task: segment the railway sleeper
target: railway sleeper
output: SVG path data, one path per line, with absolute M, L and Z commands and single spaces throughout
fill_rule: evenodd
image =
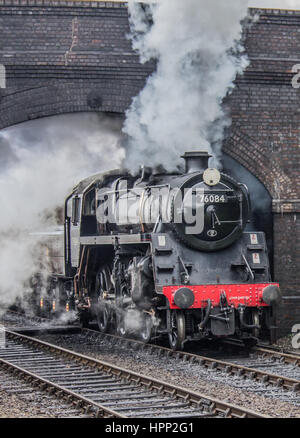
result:
M 197 418 L 216 417 L 217 415 L 210 413 L 211 412 L 206 413 L 195 411 L 189 411 L 185 410 L 181 409 L 183 410 L 173 410 L 170 412 L 165 411 L 163 416 L 161 415 L 156 415 L 159 413 L 156 411 L 144 411 L 139 413 L 135 412 L 134 413 L 134 418 L 140 418 L 138 417 L 148 418 L 152 418 L 154 417 L 155 419 L 162 418 Z M 129 417 L 131 417 L 130 412 L 126 414 Z
M 153 414 L 157 413 L 157 410 L 161 410 L 165 411 L 170 410 L 177 410 L 175 411 L 181 410 L 181 412 L 187 412 L 187 409 L 189 405 L 185 403 L 175 403 L 171 404 L 162 404 L 152 405 L 150 410 Z M 125 413 L 127 412 L 128 414 L 134 411 L 134 412 L 141 411 L 146 414 L 149 414 L 149 409 L 148 411 L 144 411 L 146 407 L 147 406 L 130 406 L 132 407 L 126 406 L 128 407 L 120 407 L 119 406 L 118 411 Z M 188 412 L 192 412 L 190 411 L 192 410 L 188 409 Z
M 161 399 L 153 400 L 154 399 L 149 400 L 143 399 L 145 400 L 135 399 L 134 399 L 130 401 L 126 400 L 120 401 L 111 402 L 113 401 L 106 402 L 102 402 L 103 406 L 106 406 L 111 407 L 116 406 L 116 402 L 117 404 L 117 410 L 120 410 L 119 405 L 126 405 L 127 407 L 131 406 L 136 407 L 143 405 L 143 407 L 145 407 L 144 405 L 149 405 L 150 409 L 151 408 L 159 407 L 159 405 L 156 406 L 156 403 L 161 403 L 165 402 L 166 403 L 170 401 L 164 398 L 159 398 Z
M 141 394 L 137 392 L 136 395 L 129 395 L 127 394 L 123 396 L 118 396 L 113 398 L 105 397 L 94 397 L 95 394 L 92 393 L 86 394 L 86 397 L 93 397 L 93 400 L 100 403 L 103 402 L 110 402 L 116 401 L 114 402 L 123 401 L 127 401 L 132 399 L 137 400 L 141 399 L 145 399 L 145 397 L 150 398 L 154 398 L 158 396 L 155 394 L 150 394 L 152 393 L 145 395 L 146 394 Z

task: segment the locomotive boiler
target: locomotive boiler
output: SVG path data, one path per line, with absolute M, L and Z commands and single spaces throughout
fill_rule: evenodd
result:
M 146 343 L 154 337 L 167 336 L 172 349 L 182 349 L 187 341 L 195 341 L 205 338 L 236 338 L 246 343 L 265 337 L 271 337 L 274 341 L 276 308 L 281 299 L 279 285 L 271 281 L 268 253 L 264 232 L 258 231 L 244 231 L 250 219 L 250 198 L 247 187 L 208 165 L 210 155 L 205 152 L 188 152 L 183 155 L 185 170 L 168 173 L 164 169 L 143 167 L 137 176 L 125 171 L 113 171 L 93 176 L 79 183 L 65 201 L 64 244 L 64 273 L 52 273 L 48 296 L 49 308 L 53 310 L 51 301 L 55 300 L 55 312 L 65 307 L 77 309 L 83 325 L 96 318 L 99 328 L 103 332 L 115 330 L 122 336 L 136 335 Z

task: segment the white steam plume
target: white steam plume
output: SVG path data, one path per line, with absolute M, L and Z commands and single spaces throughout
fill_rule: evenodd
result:
M 119 138 L 121 127 L 120 121 L 109 119 L 92 114 L 76 114 L 53 117 L 26 123 L 1 131 L 0 136 L 0 203 L 1 207 L 0 226 L 0 303 L 11 304 L 24 290 L 24 285 L 29 278 L 39 267 L 39 254 L 38 247 L 28 233 L 43 230 L 51 225 L 55 225 L 55 208 L 63 206 L 64 198 L 74 185 L 82 179 L 94 173 L 120 166 L 125 154 L 119 146 Z
M 134 1 L 129 0 L 132 47 L 139 52 L 142 63 L 152 59 L 158 60 L 156 72 L 149 78 L 144 89 L 133 101 L 127 115 L 123 130 L 128 136 L 128 151 L 126 161 L 126 167 L 135 168 L 142 163 L 153 165 L 162 164 L 172 170 L 178 162 L 180 153 L 189 150 L 210 150 L 213 143 L 215 156 L 221 146 L 225 128 L 231 123 L 221 106 L 222 100 L 232 88 L 237 74 L 242 72 L 248 63 L 240 42 L 242 31 L 241 21 L 247 16 L 247 0 L 184 0 L 162 0 L 154 5 L 147 5 L 146 9 Z

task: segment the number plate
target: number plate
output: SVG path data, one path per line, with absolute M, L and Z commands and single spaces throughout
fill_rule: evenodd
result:
M 226 195 L 220 194 L 221 195 L 215 194 L 198 194 L 197 197 L 197 201 L 204 204 L 210 204 L 223 203 L 227 203 L 228 201 L 228 199 Z

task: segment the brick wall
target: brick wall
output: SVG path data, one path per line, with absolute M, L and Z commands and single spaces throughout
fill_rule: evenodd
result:
M 123 113 L 155 67 L 153 63 L 141 65 L 126 36 L 129 31 L 127 9 L 125 3 L 36 0 L 0 0 L 0 62 L 7 67 L 7 89 L 0 89 L 0 128 L 35 118 L 68 112 L 87 111 L 103 111 Z M 275 280 L 280 282 L 285 296 L 300 296 L 299 276 L 300 266 L 300 232 L 299 227 L 300 199 L 300 180 L 299 176 L 300 154 L 299 144 L 300 132 L 300 89 L 294 89 L 291 84 L 293 65 L 300 63 L 300 11 L 282 11 L 255 10 L 261 17 L 250 29 L 245 30 L 245 47 L 251 63 L 244 75 L 237 79 L 234 91 L 224 102 L 231 111 L 233 122 L 231 135 L 224 146 L 225 151 L 254 174 L 267 188 L 273 199 L 274 229 L 274 266 Z M 283 307 L 281 313 L 281 326 L 288 332 L 293 322 L 300 322 L 300 301 L 290 298 Z
M 225 146 L 225 150 L 238 161 L 249 169 L 266 187 L 273 198 L 274 260 L 274 279 L 280 282 L 284 296 L 291 298 L 285 300 L 279 314 L 280 333 L 288 333 L 295 322 L 300 322 L 300 300 L 294 299 L 300 296 L 300 175 L 300 148 L 299 144 L 300 134 L 300 89 L 292 88 L 292 67 L 300 62 L 299 46 L 300 40 L 300 11 L 259 11 L 260 18 L 245 34 L 245 47 L 251 63 L 244 75 L 238 79 L 236 88 L 226 101 L 230 108 L 233 120 L 232 133 Z
M 300 297 L 299 273 L 300 261 L 300 215 L 299 208 L 297 213 L 274 213 L 274 277 L 281 283 L 284 295 L 289 298 L 285 299 L 279 313 L 279 324 L 281 333 L 290 333 L 292 326 L 296 323 L 300 324 L 300 302 L 298 298 Z
M 98 2 L 72 2 L 29 0 L 0 0 L 0 62 L 6 66 L 7 76 L 7 90 L 0 89 L 0 128 L 43 116 L 78 111 L 93 111 L 124 112 L 131 102 L 132 96 L 136 95 L 143 86 L 148 75 L 154 68 L 153 64 L 140 65 L 138 56 L 132 52 L 130 42 L 126 37 L 129 31 L 127 8 L 124 3 Z

